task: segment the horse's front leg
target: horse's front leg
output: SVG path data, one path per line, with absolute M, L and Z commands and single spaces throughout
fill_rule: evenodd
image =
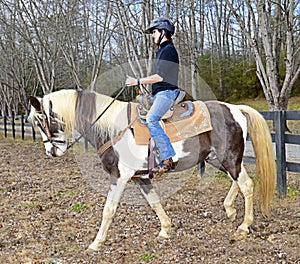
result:
M 121 175 L 115 182 L 111 183 L 106 202 L 103 211 L 102 220 L 100 228 L 95 239 L 88 249 L 93 250 L 99 250 L 106 240 L 107 234 L 109 227 L 111 224 L 116 211 L 118 205 L 122 194 L 129 179 L 132 174 L 128 173 L 124 174 L 127 176 L 122 175 L 122 172 Z
M 133 178 L 134 182 L 139 185 L 141 191 L 144 196 L 153 210 L 154 210 L 158 217 L 160 221 L 161 225 L 161 230 L 159 234 L 159 236 L 166 239 L 170 237 L 169 236 L 171 231 L 171 222 L 160 202 L 160 199 L 149 179 L 147 179 Z

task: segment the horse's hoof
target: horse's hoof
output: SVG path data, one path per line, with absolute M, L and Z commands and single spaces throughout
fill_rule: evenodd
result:
M 168 239 L 169 237 L 168 233 L 165 231 L 161 230 L 159 234 L 159 237 L 164 239 Z
M 241 237 L 242 237 L 242 238 L 247 236 L 249 234 L 249 230 L 247 231 L 239 228 L 235 233 L 236 236 Z
M 100 245 L 98 243 L 92 242 L 94 243 L 90 244 L 87 250 L 88 254 L 90 252 L 94 252 L 99 250 L 100 249 Z
M 247 232 L 243 230 L 239 229 L 237 231 L 230 235 L 230 237 L 229 241 L 232 243 L 239 241 L 243 241 L 246 238 Z
M 234 222 L 236 218 L 236 214 L 237 215 L 235 211 L 234 213 L 233 213 L 230 215 L 228 215 L 229 220 L 232 222 Z

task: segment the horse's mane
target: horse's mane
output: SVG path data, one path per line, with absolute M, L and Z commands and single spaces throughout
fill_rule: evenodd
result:
M 48 106 L 50 101 L 52 102 L 52 111 L 57 114 L 59 119 L 65 123 L 65 131 L 69 136 L 78 124 L 78 116 L 81 116 L 81 120 L 88 121 L 91 123 L 95 121 L 98 116 L 113 100 L 111 97 L 94 92 L 80 92 L 70 89 L 68 90 L 62 90 L 48 94 L 49 95 L 44 96 L 45 106 Z M 101 117 L 95 125 L 97 132 L 103 134 L 107 134 L 108 133 L 112 135 L 126 127 L 127 121 L 121 113 L 126 113 L 124 110 L 128 103 L 121 102 L 116 100 L 109 108 L 105 114 Z M 87 127 L 83 128 L 87 130 Z
M 65 130 L 68 135 L 71 131 L 73 131 L 75 124 L 75 111 L 74 111 L 76 103 L 77 98 L 77 94 L 76 90 L 70 89 L 66 90 L 61 90 L 45 95 L 43 98 L 45 110 L 49 111 L 48 107 L 50 107 L 50 100 L 52 104 L 52 110 L 57 116 L 60 120 L 64 122 L 65 126 Z
M 107 133 L 111 135 L 109 136 L 113 136 L 120 131 L 126 127 L 128 122 L 127 119 L 127 107 L 128 103 L 115 100 L 113 104 L 109 108 L 106 113 L 102 116 L 96 124 L 96 128 L 102 133 L 100 134 Z M 112 102 L 113 98 L 99 93 L 95 93 L 96 97 L 95 98 L 95 105 L 96 111 L 94 119 L 96 119 L 108 105 Z

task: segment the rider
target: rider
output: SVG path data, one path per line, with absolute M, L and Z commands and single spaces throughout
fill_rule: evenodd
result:
M 159 123 L 160 120 L 163 116 L 172 106 L 179 93 L 178 84 L 179 60 L 178 54 L 173 44 L 172 39 L 175 29 L 174 24 L 167 18 L 162 17 L 153 20 L 145 31 L 145 33 L 151 33 L 154 41 L 159 47 L 156 53 L 156 59 L 154 65 L 154 75 L 138 79 L 128 76 L 126 83 L 129 86 L 144 84 L 152 84 L 152 96 L 151 100 L 152 105 L 146 117 L 146 123 L 149 129 L 151 136 L 155 142 L 160 154 L 160 163 L 156 170 L 161 174 L 170 170 L 173 166 L 173 162 L 172 157 L 176 154 L 172 146 L 169 138 Z

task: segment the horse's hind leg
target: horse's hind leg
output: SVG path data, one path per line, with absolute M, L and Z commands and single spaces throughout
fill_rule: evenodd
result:
M 161 225 L 161 230 L 159 234 L 160 237 L 165 238 L 169 238 L 170 233 L 171 229 L 171 223 L 170 219 L 167 215 L 160 202 L 160 199 L 149 179 L 142 179 L 136 178 L 132 180 L 134 180 L 136 184 L 140 185 L 140 189 L 145 198 L 148 202 L 152 209 L 154 210 L 158 217 L 160 221 Z
M 244 219 L 243 223 L 239 226 L 237 232 L 240 234 L 245 235 L 249 233 L 249 228 L 253 222 L 253 194 L 254 184 L 252 180 L 248 175 L 246 170 L 242 163 L 241 167 L 241 171 L 237 180 L 237 183 L 244 197 L 245 201 L 245 212 Z
M 230 189 L 224 201 L 224 205 L 226 212 L 228 218 L 232 221 L 234 221 L 236 217 L 236 210 L 234 207 L 234 201 L 239 191 L 239 187 L 236 181 L 233 181 Z

